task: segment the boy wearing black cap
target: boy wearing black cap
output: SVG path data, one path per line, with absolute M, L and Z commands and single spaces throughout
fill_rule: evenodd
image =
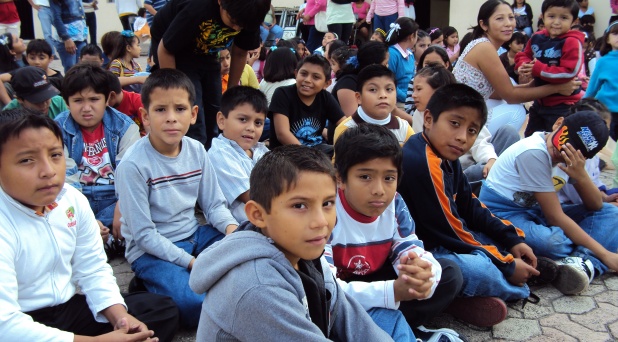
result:
M 53 119 L 60 113 L 68 110 L 66 105 L 58 90 L 49 81 L 44 70 L 32 66 L 28 66 L 16 70 L 13 75 L 10 83 L 14 90 L 16 95 L 16 99 L 14 99 L 4 107 L 4 110 L 14 109 L 22 107 L 28 108 L 47 115 Z
M 496 215 L 508 220 L 525 232 L 527 244 L 531 246 L 535 254 L 555 260 L 558 272 L 555 279 L 543 279 L 552 282 L 554 286 L 564 294 L 578 294 L 585 290 L 595 274 L 603 274 L 609 269 L 618 270 L 618 235 L 614 230 L 616 214 L 603 205 L 601 195 L 584 168 L 586 159 L 594 157 L 606 144 L 609 134 L 606 123 L 593 111 L 582 111 L 558 119 L 553 126 L 553 132 L 537 132 L 508 148 L 495 163 L 481 191 L 480 199 Z M 573 184 L 584 204 L 561 204 L 556 193 L 566 183 Z

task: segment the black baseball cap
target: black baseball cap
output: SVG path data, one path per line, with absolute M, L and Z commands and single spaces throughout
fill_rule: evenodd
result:
M 609 136 L 609 130 L 605 121 L 594 111 L 580 111 L 567 116 L 564 120 L 562 125 L 552 138 L 552 143 L 559 151 L 565 143 L 569 143 L 577 150 L 581 151 L 584 157 L 589 159 L 595 156 L 607 143 Z
M 48 81 L 45 71 L 39 68 L 31 66 L 27 66 L 15 70 L 12 76 L 10 83 L 14 90 L 17 97 L 22 98 L 32 103 L 41 103 L 61 93 Z

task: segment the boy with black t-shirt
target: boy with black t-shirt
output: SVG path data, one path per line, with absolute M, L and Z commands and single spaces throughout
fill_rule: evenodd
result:
M 296 71 L 296 84 L 280 87 L 274 92 L 269 109 L 271 117 L 270 149 L 281 145 L 298 144 L 319 148 L 332 156 L 332 146 L 328 145 L 322 134 L 328 120 L 337 125 L 344 119 L 344 114 L 334 97 L 324 89 L 331 84 L 331 70 L 329 62 L 323 57 L 318 55 L 312 55 L 303 59 L 298 65 Z
M 220 65 L 216 53 L 223 49 L 231 49 L 232 58 L 230 70 L 229 84 L 237 85 L 246 62 L 247 51 L 258 48 L 260 43 L 260 26 L 262 20 L 270 8 L 271 0 L 248 0 L 244 1 L 224 0 L 172 0 L 157 12 L 151 30 L 152 40 L 151 51 L 157 68 L 175 68 L 184 72 L 191 79 L 196 91 L 196 104 L 199 109 L 197 120 L 191 127 L 187 135 L 205 144 L 208 149 L 211 140 L 216 136 L 216 115 L 219 110 L 221 91 Z

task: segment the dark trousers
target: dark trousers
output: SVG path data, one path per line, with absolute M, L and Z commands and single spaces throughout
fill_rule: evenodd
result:
M 611 115 L 610 129 L 609 134 L 610 132 L 610 137 L 615 140 L 618 138 L 618 112 L 612 112 Z
M 313 54 L 314 50 L 322 46 L 322 40 L 325 34 L 325 33 L 321 32 L 316 29 L 314 25 L 307 25 L 308 28 L 309 26 L 309 34 L 308 38 L 306 42 L 306 46 L 309 51 L 310 54 Z
M 336 24 L 333 24 L 327 25 L 329 32 L 333 32 L 337 34 L 338 38 L 347 44 L 349 42 L 351 35 L 353 24 L 353 23 L 340 23 Z
M 101 323 L 96 321 L 89 308 L 84 295 L 75 294 L 68 302 L 57 306 L 45 308 L 26 313 L 36 322 L 65 331 L 71 332 L 77 335 L 95 336 L 112 332 L 115 322 L 109 323 Z M 176 305 L 169 297 L 143 292 L 137 292 L 123 295 L 129 313 L 145 324 L 149 329 L 154 331 L 155 335 L 161 341 L 172 341 L 178 327 L 179 314 Z
M 443 310 L 447 308 L 460 291 L 463 283 L 463 277 L 460 269 L 455 262 L 445 259 L 437 259 L 442 268 L 442 274 L 441 279 L 434 293 L 431 298 L 423 300 L 418 300 L 404 301 L 400 302 L 399 310 L 402 312 L 409 325 L 414 328 L 425 324 L 433 318 L 440 314 Z M 366 282 L 381 281 L 397 279 L 397 275 L 391 263 L 386 262 L 379 270 L 371 274 L 362 276 L 355 275 L 344 280 L 346 281 L 359 281 Z
M 120 19 L 123 29 L 124 30 L 128 30 L 133 31 L 132 25 L 136 16 L 138 16 L 135 14 L 130 14 L 118 18 Z
M 537 131 L 552 132 L 553 125 L 559 117 L 565 117 L 570 111 L 570 105 L 565 104 L 561 104 L 554 106 L 543 106 L 537 101 L 535 101 L 529 112 L 529 120 L 524 133 L 525 137 L 528 137 Z
M 301 22 L 299 23 L 298 23 L 296 35 L 297 37 L 301 37 L 305 42 L 308 40 L 309 34 L 309 30 L 310 26 L 306 26 Z
M 85 13 L 85 20 L 89 30 L 90 44 L 97 44 L 97 23 L 96 16 L 95 12 L 91 12 L 89 13 Z

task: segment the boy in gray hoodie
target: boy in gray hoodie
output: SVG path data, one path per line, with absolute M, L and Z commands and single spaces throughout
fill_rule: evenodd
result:
M 198 341 L 235 340 L 268 341 L 326 341 L 330 340 L 371 341 L 414 341 L 414 336 L 402 315 L 396 310 L 377 309 L 369 315 L 357 302 L 342 291 L 322 254 L 336 220 L 335 205 L 336 193 L 335 172 L 328 158 L 320 151 L 301 145 L 286 145 L 268 153 L 256 164 L 250 176 L 251 200 L 246 203 L 245 210 L 249 221 L 242 224 L 237 231 L 211 246 L 197 257 L 189 281 L 190 288 L 197 293 L 208 292 L 202 308 L 197 334 Z

